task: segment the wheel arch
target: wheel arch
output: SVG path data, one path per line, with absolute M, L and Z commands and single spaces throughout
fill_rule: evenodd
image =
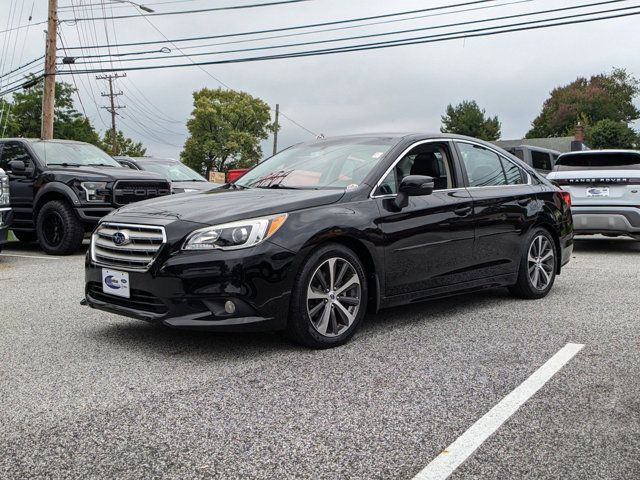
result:
M 304 260 L 316 249 L 328 244 L 339 244 L 348 248 L 354 252 L 362 262 L 367 278 L 368 290 L 367 311 L 371 313 L 375 313 L 379 310 L 381 297 L 380 272 L 374 259 L 374 254 L 364 242 L 345 233 L 342 234 L 312 239 L 306 243 L 303 249 L 305 251 Z
M 34 208 L 33 213 L 34 223 L 41 208 L 50 201 L 59 200 L 66 202 L 75 207 L 79 205 L 80 203 L 74 191 L 67 185 L 52 183 L 45 186 L 40 190 L 38 192 L 34 200 Z

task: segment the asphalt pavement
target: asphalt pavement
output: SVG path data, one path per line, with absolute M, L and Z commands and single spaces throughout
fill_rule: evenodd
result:
M 513 299 L 502 289 L 388 310 L 367 318 L 350 344 L 333 350 L 313 351 L 292 345 L 280 334 L 210 334 L 171 330 L 82 307 L 84 256 L 47 257 L 34 246 L 9 245 L 0 256 L 0 478 L 173 479 L 208 478 L 411 479 L 466 430 L 569 342 L 585 346 L 460 466 L 450 478 L 640 479 L 640 242 L 624 239 L 578 239 L 574 256 L 547 298 L 533 302 Z

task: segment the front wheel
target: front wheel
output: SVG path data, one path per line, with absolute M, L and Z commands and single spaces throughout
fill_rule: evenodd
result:
M 347 247 L 337 244 L 330 244 L 320 248 L 306 260 L 296 280 L 292 294 L 291 305 L 288 322 L 288 332 L 295 341 L 312 348 L 328 348 L 344 344 L 350 339 L 365 314 L 367 297 L 367 283 L 364 268 L 357 255 Z
M 56 200 L 46 203 L 40 210 L 37 217 L 37 230 L 38 240 L 41 247 L 46 253 L 54 255 L 67 255 L 75 253 L 81 246 L 84 236 L 84 229 L 82 224 L 75 214 L 71 206 L 65 202 Z
M 535 228 L 529 235 L 526 243 L 527 247 L 523 254 L 520 264 L 517 283 L 510 288 L 510 292 L 517 297 L 529 299 L 536 299 L 545 297 L 551 289 L 554 283 L 556 275 L 556 261 L 557 253 L 555 243 L 552 237 L 548 231 L 542 228 Z

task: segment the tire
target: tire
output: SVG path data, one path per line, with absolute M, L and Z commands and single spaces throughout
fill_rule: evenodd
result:
M 37 216 L 36 229 L 39 243 L 41 247 L 47 254 L 56 255 L 67 255 L 72 254 L 79 250 L 84 237 L 84 229 L 82 224 L 75 214 L 71 206 L 63 201 L 55 200 L 47 203 L 41 208 Z
M 32 231 L 13 231 L 13 234 L 20 242 L 25 243 L 29 243 L 33 242 L 37 240 L 37 235 L 35 231 L 31 232 Z
M 509 288 L 510 292 L 517 297 L 527 299 L 537 299 L 545 297 L 554 285 L 557 269 L 557 249 L 553 237 L 545 228 L 537 227 L 532 230 L 527 237 L 519 268 L 517 283 Z
M 290 337 L 295 341 L 308 347 L 319 349 L 330 348 L 344 344 L 351 338 L 366 312 L 367 296 L 367 277 L 361 261 L 353 251 L 341 244 L 328 244 L 319 248 L 306 259 L 296 278 L 291 299 L 287 330 Z M 330 268 L 333 268 L 333 286 L 331 281 Z

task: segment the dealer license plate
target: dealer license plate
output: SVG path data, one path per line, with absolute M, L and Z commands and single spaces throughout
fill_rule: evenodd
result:
M 103 268 L 102 271 L 102 288 L 104 293 L 126 298 L 130 298 L 129 273 Z
M 586 189 L 586 196 L 589 197 L 609 197 L 609 188 L 607 187 L 603 187 L 597 188 L 595 187 L 591 187 Z

